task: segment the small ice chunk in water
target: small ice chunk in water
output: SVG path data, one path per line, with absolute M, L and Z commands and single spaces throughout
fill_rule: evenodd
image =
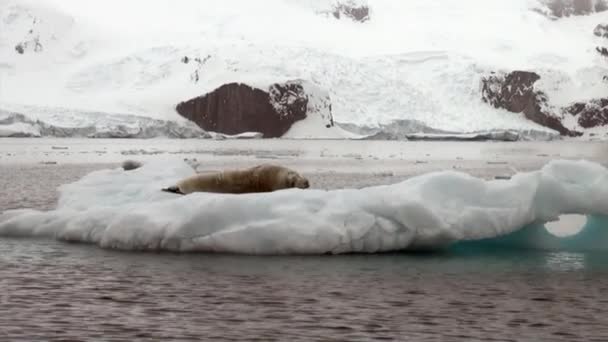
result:
M 122 166 L 123 170 L 128 171 L 136 169 L 142 166 L 143 165 L 141 162 L 133 160 L 125 160 L 122 164 Z

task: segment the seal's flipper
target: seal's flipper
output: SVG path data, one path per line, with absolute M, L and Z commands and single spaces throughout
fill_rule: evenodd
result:
M 161 189 L 162 191 L 172 193 L 178 194 L 185 195 L 177 186 L 172 186 L 170 187 Z

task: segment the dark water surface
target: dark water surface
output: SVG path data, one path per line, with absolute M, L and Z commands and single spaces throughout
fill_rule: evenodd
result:
M 26 239 L 1 239 L 0 244 L 0 279 L 1 289 L 0 340 L 107 340 L 122 341 L 154 339 L 181 340 L 326 340 L 507 341 L 603 341 L 608 340 L 608 254 L 589 254 L 520 252 L 472 254 L 465 253 L 358 255 L 311 257 L 251 257 L 207 254 L 129 253 L 105 250 L 92 246 Z

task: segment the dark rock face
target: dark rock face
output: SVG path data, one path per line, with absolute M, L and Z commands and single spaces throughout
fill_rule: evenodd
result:
M 596 0 L 594 7 L 595 12 L 599 12 L 608 11 L 608 2 L 605 0 Z
M 580 102 L 575 103 L 565 108 L 564 111 L 578 118 L 577 120 L 580 126 L 584 128 L 589 128 L 608 125 L 608 98 L 594 99 L 586 103 Z
M 575 15 L 587 15 L 596 12 L 600 12 L 608 10 L 608 2 L 605 0 L 546 0 L 545 2 L 550 12 L 551 16 L 558 18 L 567 17 Z
M 542 92 L 534 89 L 533 84 L 540 79 L 539 75 L 533 72 L 521 71 L 514 71 L 507 74 L 501 74 L 493 73 L 489 76 L 482 79 L 482 99 L 496 108 L 502 108 L 515 113 L 522 113 L 530 120 L 543 126 L 548 127 L 557 131 L 562 135 L 569 136 L 578 136 L 582 133 L 569 130 L 563 126 L 561 119 L 548 110 L 546 95 Z
M 482 92 L 483 100 L 497 108 L 503 108 L 512 112 L 523 112 L 528 119 L 557 131 L 562 135 L 571 136 L 579 136 L 583 133 L 568 129 L 562 123 L 563 118 L 568 115 L 576 116 L 578 125 L 582 128 L 586 129 L 608 125 L 608 98 L 603 98 L 582 102 L 575 102 L 568 106 L 555 111 L 558 115 L 553 112 L 551 107 L 547 105 L 548 100 L 546 95 L 542 92 L 534 89 L 533 84 L 540 79 L 539 75 L 532 72 L 514 71 L 507 74 L 494 74 L 482 80 Z
M 604 47 L 596 47 L 596 51 L 600 54 L 605 57 L 608 57 L 608 48 Z
M 364 22 L 370 19 L 369 13 L 370 11 L 368 6 L 363 5 L 359 5 L 352 1 L 338 2 L 334 7 L 332 13 L 335 18 L 339 19 L 343 16 L 351 19 L 358 22 Z
M 608 38 L 608 24 L 602 25 L 603 24 L 598 24 L 595 28 L 593 32 L 595 36 L 601 37 Z
M 294 122 L 306 118 L 308 99 L 303 86 L 297 82 L 288 82 L 283 84 L 272 84 L 267 91 L 251 87 L 245 84 L 233 83 L 226 84 L 207 94 L 178 104 L 176 109 L 179 114 L 199 125 L 203 130 L 232 135 L 248 132 L 261 132 L 265 138 L 280 137 L 287 132 Z
M 539 75 L 533 72 L 521 71 L 514 71 L 505 75 L 494 73 L 488 77 L 482 80 L 482 95 L 484 100 L 497 108 L 503 108 L 512 112 L 522 112 L 526 110 L 531 111 L 536 104 L 544 101 L 544 94 L 534 91 L 533 84 L 540 79 Z

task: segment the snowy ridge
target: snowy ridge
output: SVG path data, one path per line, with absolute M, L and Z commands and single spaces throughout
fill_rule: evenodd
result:
M 9 1 L 3 0 L 0 4 L 3 10 L 0 25 L 0 30 L 4 39 L 0 39 L 0 48 L 5 49 L 7 53 L 15 53 L 23 55 L 30 55 L 47 51 L 51 53 L 57 53 L 57 47 L 62 39 L 74 27 L 75 19 L 54 8 L 52 4 L 41 2 L 34 6 L 27 1 Z
M 463 173 L 453 172 L 429 173 L 394 185 L 329 191 L 292 189 L 270 193 L 239 195 L 200 193 L 182 196 L 161 192 L 160 188 L 192 174 L 194 170 L 185 161 L 153 161 L 134 171 L 116 169 L 95 171 L 74 183 L 60 187 L 61 196 L 57 209 L 46 212 L 27 210 L 8 211 L 0 215 L 0 236 L 39 236 L 77 242 L 93 243 L 105 248 L 132 250 L 162 250 L 188 252 L 224 252 L 248 254 L 311 254 L 361 252 L 371 253 L 387 251 L 442 248 L 458 242 L 508 237 L 523 229 L 531 239 L 542 234 L 528 234 L 542 228 L 542 223 L 557 219 L 560 214 L 608 215 L 608 169 L 595 163 L 583 161 L 552 161 L 539 171 L 517 174 L 509 180 L 485 181 Z M 551 247 L 528 239 L 527 246 Z
M 300 80 L 308 99 L 307 108 L 307 118 L 294 123 L 288 131 L 283 136 L 283 138 L 300 139 L 330 139 L 361 138 L 362 136 L 353 132 L 346 130 L 339 126 L 334 124 L 332 112 L 332 102 L 329 93 L 309 82 Z
M 493 108 L 482 102 L 479 89 L 481 77 L 490 71 L 534 70 L 542 76 L 537 88 L 546 92 L 554 105 L 603 96 L 606 91 L 607 62 L 595 50 L 600 38 L 592 34 L 597 23 L 608 22 L 608 12 L 551 20 L 536 10 L 544 6 L 535 0 L 487 1 L 367 0 L 372 16 L 363 24 L 326 15 L 335 5 L 335 0 L 269 0 L 255 5 L 245 0 L 227 0 L 220 3 L 209 0 L 184 0 L 177 3 L 168 0 L 87 2 L 76 0 L 0 0 L 0 103 L 17 106 L 55 107 L 102 113 L 122 113 L 164 120 L 181 120 L 175 110 L 176 103 L 202 95 L 226 83 L 240 82 L 265 89 L 271 84 L 292 79 L 305 79 L 329 94 L 335 122 L 378 127 L 400 120 L 415 120 L 435 129 L 456 132 L 470 132 L 500 130 L 532 130 L 550 132 L 519 115 Z M 313 120 L 297 130 L 299 136 L 317 137 L 322 131 Z M 25 46 L 22 54 L 16 50 L 18 44 Z M 146 7 L 146 15 L 141 15 L 141 7 Z
M 487 131 L 461 132 L 453 132 L 434 129 L 417 120 L 395 120 L 391 124 L 383 125 L 376 127 L 356 126 L 347 124 L 339 124 L 345 129 L 356 133 L 368 140 L 458 140 L 462 141 L 469 140 L 484 140 L 517 141 L 526 140 L 547 141 L 560 139 L 559 133 L 546 130 L 537 130 L 533 129 L 527 130 L 509 130 L 495 129 Z

